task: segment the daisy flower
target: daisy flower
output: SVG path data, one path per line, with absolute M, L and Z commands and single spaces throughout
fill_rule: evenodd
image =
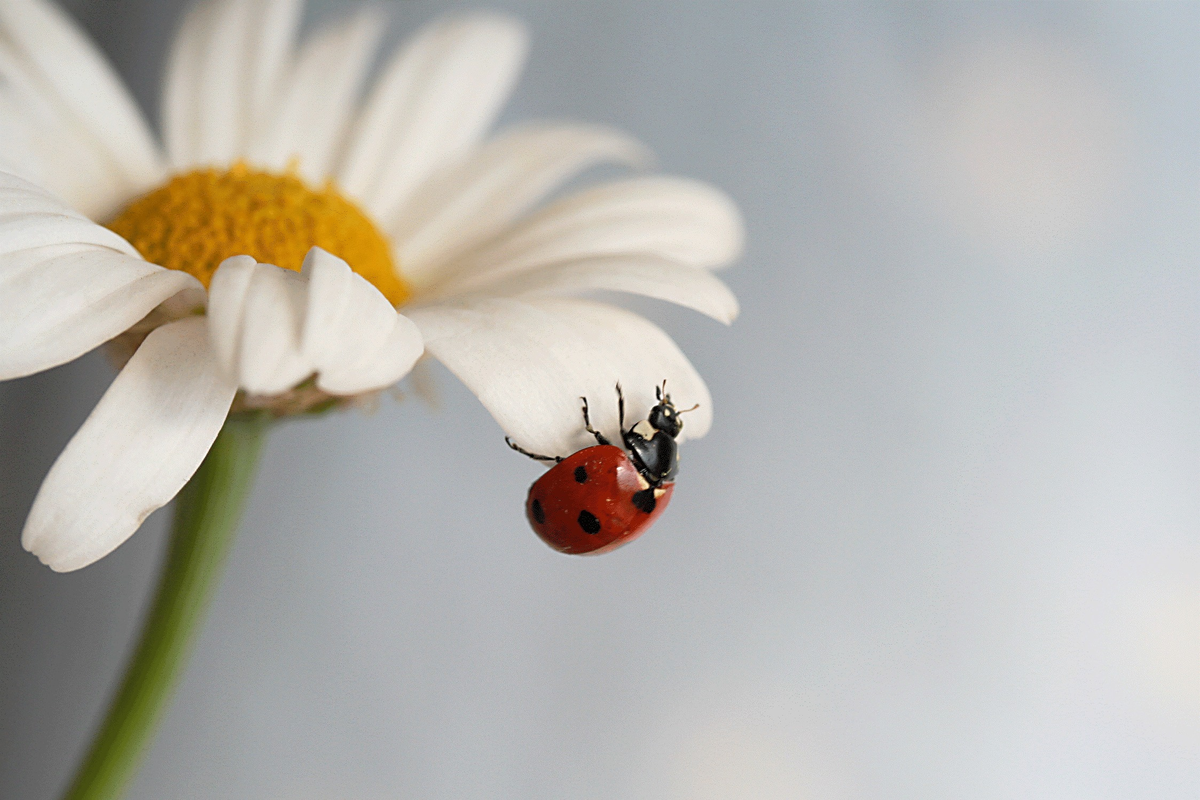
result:
M 533 451 L 564 456 L 588 442 L 579 421 L 579 396 L 608 397 L 619 380 L 634 418 L 654 404 L 653 388 L 666 379 L 680 405 L 700 404 L 685 434 L 701 437 L 711 424 L 711 399 L 700 376 L 668 336 L 636 313 L 580 296 L 597 290 L 639 294 L 687 306 L 728 324 L 737 313 L 736 299 L 709 270 L 732 261 L 741 247 L 741 220 L 729 198 L 707 185 L 674 177 L 634 176 L 552 199 L 562 183 L 599 162 L 645 166 L 648 152 L 629 136 L 602 126 L 567 123 L 526 125 L 486 138 L 523 65 L 528 41 L 522 26 L 505 16 L 478 12 L 434 21 L 386 59 L 375 84 L 362 91 L 385 25 L 371 7 L 298 40 L 301 0 L 220 0 L 198 4 L 187 14 L 172 48 L 164 80 L 160 143 L 104 58 L 59 8 L 46 0 L 0 0 L 0 380 L 59 366 L 105 343 L 125 365 L 47 475 L 27 519 L 22 544 L 56 571 L 76 570 L 104 556 L 130 536 L 150 512 L 170 501 L 200 466 L 230 413 L 257 410 L 279 416 L 353 402 L 400 380 L 425 350 L 473 390 L 507 435 Z M 600 428 L 615 430 L 615 409 L 595 403 Z

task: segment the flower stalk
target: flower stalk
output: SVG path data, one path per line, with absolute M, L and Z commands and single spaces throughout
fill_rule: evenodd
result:
M 133 777 L 186 661 L 192 639 L 212 597 L 212 590 L 228 552 L 250 488 L 271 416 L 265 413 L 230 415 L 203 463 L 177 497 L 169 550 L 157 590 L 137 645 L 127 665 L 121 685 L 64 800 L 117 800 Z

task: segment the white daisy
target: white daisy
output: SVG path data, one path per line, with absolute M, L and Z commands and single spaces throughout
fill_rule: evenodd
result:
M 712 187 L 678 178 L 639 177 L 611 182 L 537 207 L 563 181 L 598 162 L 644 164 L 646 149 L 618 131 L 591 125 L 553 123 L 525 126 L 484 141 L 525 60 L 526 33 L 508 17 L 478 13 L 435 21 L 393 54 L 361 103 L 360 92 L 384 26 L 371 8 L 296 42 L 301 0 L 215 0 L 189 12 L 171 51 L 164 87 L 161 148 L 106 60 L 61 11 L 46 0 L 0 0 L 0 241 L 0 380 L 27 375 L 65 363 L 105 342 L 134 353 L 44 480 L 24 529 L 23 545 L 56 570 L 75 570 L 105 555 L 130 536 L 150 512 L 169 501 L 197 469 L 232 408 L 291 413 L 377 391 L 405 375 L 424 348 L 469 386 L 512 439 L 539 453 L 566 454 L 587 443 L 579 418 L 579 396 L 609 397 L 619 379 L 635 417 L 653 405 L 653 388 L 666 379 L 677 404 L 701 406 L 688 422 L 687 437 L 703 436 L 711 423 L 711 400 L 702 379 L 668 336 L 636 313 L 576 296 L 596 289 L 639 294 L 683 304 L 728 324 L 737 313 L 736 298 L 707 270 L 728 263 L 741 249 L 742 226 L 734 204 Z M 601 428 L 616 428 L 613 403 L 594 403 Z

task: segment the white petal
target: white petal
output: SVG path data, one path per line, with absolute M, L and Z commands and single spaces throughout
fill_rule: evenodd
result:
M 14 176 L 0 173 L 0 380 L 30 374 L 70 361 L 129 328 L 163 301 L 187 289 L 200 289 L 200 283 L 186 273 L 165 269 L 142 260 L 128 243 L 112 232 L 89 221 L 38 188 Z
M 731 200 L 716 188 L 695 181 L 665 177 L 646 177 L 608 183 L 559 200 L 458 261 L 442 280 L 450 284 L 472 273 L 493 278 L 553 263 L 588 257 L 633 253 L 653 254 L 698 267 L 719 267 L 734 258 L 741 251 L 743 232 L 740 215 Z
M 311 367 L 299 349 L 305 300 L 305 287 L 301 276 L 293 271 L 264 265 L 256 274 L 246 295 L 241 346 L 239 356 L 239 384 L 251 394 L 270 395 L 289 389 L 311 374 Z
M 161 96 L 160 126 L 168 158 L 174 169 L 183 169 L 194 162 L 198 137 L 197 109 L 195 102 L 195 90 L 201 70 L 205 43 L 215 9 L 212 3 L 199 2 L 194 4 L 187 12 L 174 38 L 168 55 Z
M 0 42 L 0 139 L 3 143 L 2 153 L 3 169 L 51 189 L 74 206 L 90 214 L 104 214 L 127 196 L 128 190 L 123 179 L 80 123 L 73 118 L 33 71 L 32 67 Z
M 547 193 L 578 172 L 599 163 L 612 162 L 646 167 L 652 158 L 645 146 L 619 131 L 599 125 L 543 124 L 523 127 L 493 139 L 461 162 L 455 163 L 426 182 L 391 229 L 396 253 L 407 278 L 419 285 L 442 264 L 494 234 L 541 200 Z
M 214 275 L 209 292 L 208 319 L 213 349 L 226 375 L 252 395 L 271 395 L 286 391 L 307 378 L 313 371 L 299 348 L 305 304 L 305 282 L 300 274 L 268 264 L 259 264 L 250 256 L 235 256 L 223 262 Z
M 627 310 L 604 304 L 569 299 L 555 300 L 546 299 L 537 304 L 564 320 L 578 323 L 603 348 L 610 352 L 621 365 L 623 385 L 628 383 L 633 411 L 644 416 L 654 403 L 654 387 L 666 381 L 668 391 L 679 409 L 698 407 L 685 417 L 685 427 L 677 438 L 680 442 L 701 438 L 710 431 L 713 415 L 712 398 L 704 381 L 687 358 L 668 335 L 646 319 Z
M 400 210 L 425 178 L 479 142 L 514 86 L 527 51 L 527 35 L 520 22 L 497 14 L 477 12 L 443 19 L 425 27 L 397 53 L 385 68 L 372 91 L 359 120 L 339 174 L 339 184 L 380 220 L 398 219 Z
M 6 171 L 0 171 L 0 218 L 16 218 L 22 215 L 49 216 L 80 222 L 87 222 L 96 227 L 86 216 L 69 206 L 46 190 L 22 177 Z M 117 235 L 108 240 L 131 254 L 136 252 L 131 246 Z
M 251 133 L 269 119 L 279 92 L 279 84 L 302 13 L 300 0 L 218 0 L 198 4 L 189 12 L 172 48 L 164 87 L 163 108 L 163 127 L 172 163 L 179 169 L 201 164 L 226 164 L 243 154 Z
M 123 179 L 127 198 L 159 182 L 163 175 L 163 165 L 150 131 L 132 99 L 104 57 L 61 10 L 45 0 L 7 0 L 0 4 L 0 26 L 5 42 L 43 83 L 46 91 L 66 116 L 85 133 L 88 143 L 100 152 Z M 104 202 L 112 203 L 116 198 L 103 198 Z
M 61 243 L 77 243 L 108 247 L 113 250 L 126 250 L 121 245 L 121 237 L 111 231 L 82 218 L 62 214 L 21 212 L 13 215 L 0 216 L 0 247 L 10 251 Z
M 190 94 L 194 109 L 194 151 L 186 166 L 227 164 L 234 159 L 239 147 L 242 130 L 246 123 L 239 90 L 244 86 L 243 70 L 247 67 L 242 61 L 249 50 L 249 39 L 253 34 L 246 23 L 250 4 L 244 0 L 227 0 L 215 3 L 208 17 L 208 35 L 199 50 L 199 62 Z
M 138 252 L 119 235 L 91 221 L 38 186 L 13 174 L 0 172 L 0 254 L 38 246 L 68 243 L 88 244 L 105 247 L 136 257 Z
M 303 14 L 303 0 L 260 0 L 255 6 L 256 13 L 252 25 L 251 53 L 246 77 L 248 84 L 246 118 L 250 126 L 242 133 L 248 137 L 252 129 L 265 125 L 274 111 L 289 64 L 295 39 Z
M 385 387 L 394 383 L 407 374 L 423 351 L 423 343 L 415 324 L 397 312 L 378 290 L 361 276 L 352 271 L 345 261 L 315 246 L 306 257 L 303 271 L 308 280 L 308 301 L 301 348 L 317 376 L 317 387 L 331 394 L 350 395 Z
M 259 264 L 252 256 L 242 255 L 228 258 L 219 265 L 210 282 L 207 315 L 210 336 L 216 359 L 228 376 L 236 380 L 238 376 L 238 362 L 240 351 L 246 295 Z
M 457 291 L 474 290 L 482 294 L 506 296 L 570 295 L 593 290 L 602 290 L 632 293 L 667 301 L 691 308 L 728 325 L 737 317 L 739 308 L 737 299 L 724 283 L 709 272 L 656 256 L 635 254 L 592 258 L 541 267 L 490 282 L 457 286 Z
M 105 556 L 128 538 L 151 512 L 170 501 L 197 469 L 219 432 L 237 388 L 221 374 L 209 346 L 203 319 L 189 318 L 160 327 L 152 332 L 118 376 L 52 467 L 37 495 L 22 534 L 22 545 L 57 572 L 79 569 Z
M 384 29 L 381 17 L 376 9 L 366 7 L 346 21 L 320 31 L 307 40 L 301 48 L 294 67 L 284 81 L 272 110 L 252 136 L 246 153 L 252 162 L 274 169 L 285 169 L 293 159 L 298 159 L 299 174 L 312 183 L 319 183 L 329 175 L 342 146 L 349 119 Z
M 705 435 L 711 423 L 711 399 L 702 379 L 668 336 L 643 318 L 616 307 L 576 300 L 546 300 L 484 299 L 460 304 L 415 309 L 409 313 L 424 335 L 427 350 L 464 382 L 479 398 L 507 434 L 525 449 L 544 454 L 564 456 L 592 442 L 583 427 L 579 397 L 588 397 L 595 424 L 613 440 L 618 435 L 615 384 L 621 382 L 627 398 L 626 424 L 644 416 L 654 403 L 654 387 L 667 379 L 670 393 L 680 408 L 699 403 L 701 407 L 688 416 L 681 440 Z
M 199 283 L 186 273 L 166 269 L 108 249 L 81 245 L 50 245 L 0 256 L 0 380 L 28 375 L 71 361 L 131 327 L 166 299 Z
M 270 395 L 286 391 L 316 373 L 318 388 L 331 394 L 350 395 L 381 388 L 397 381 L 410 370 L 424 348 L 414 323 L 396 312 L 383 295 L 342 260 L 318 248 L 310 250 L 300 274 L 240 256 L 225 260 L 217 270 L 210 287 L 208 317 L 214 352 L 225 373 L 251 394 Z

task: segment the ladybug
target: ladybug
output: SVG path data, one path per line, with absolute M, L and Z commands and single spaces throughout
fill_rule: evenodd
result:
M 620 426 L 624 447 L 616 446 L 590 424 L 587 398 L 581 398 L 584 427 L 599 442 L 565 458 L 540 455 L 524 450 L 506 436 L 506 441 L 512 449 L 536 460 L 556 463 L 529 488 L 525 511 L 535 533 L 553 549 L 569 554 L 597 554 L 608 552 L 639 537 L 665 509 L 671 497 L 678 468 L 678 448 L 676 440 L 684 425 L 680 415 L 693 409 L 676 410 L 663 384 L 655 389 L 658 402 L 645 418 L 626 430 L 624 426 L 624 399 L 620 384 L 616 385 Z

